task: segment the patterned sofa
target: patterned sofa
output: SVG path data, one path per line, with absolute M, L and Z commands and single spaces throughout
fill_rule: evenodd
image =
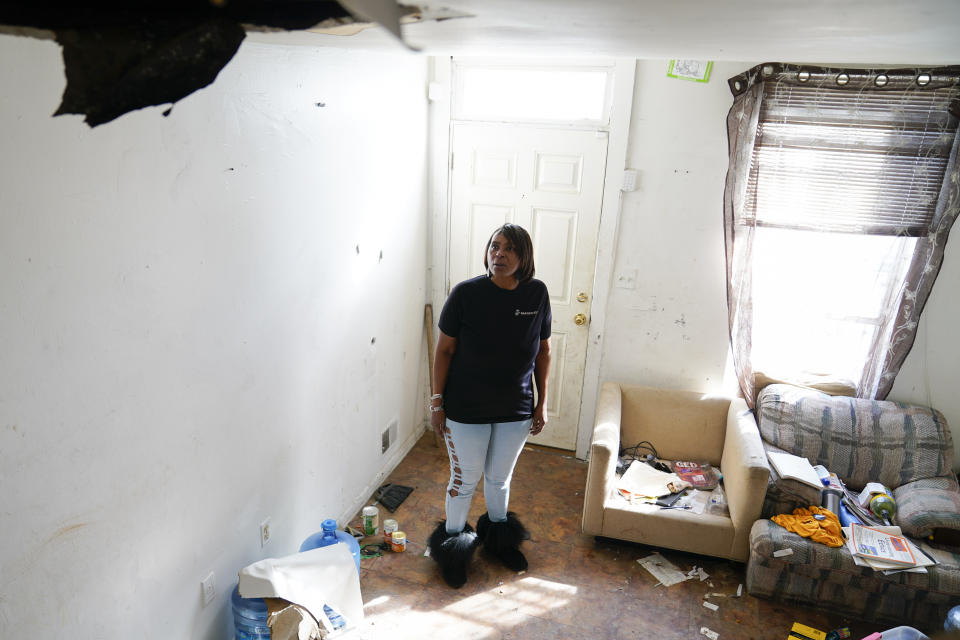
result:
M 923 540 L 933 536 L 932 554 L 939 563 L 925 573 L 901 573 L 888 576 L 855 565 L 849 552 L 809 541 L 765 519 L 780 513 L 789 513 L 796 507 L 819 503 L 819 491 L 807 485 L 780 477 L 772 467 L 761 518 L 751 528 L 747 581 L 749 594 L 810 605 L 847 615 L 896 625 L 909 624 L 922 629 L 932 629 L 946 618 L 947 610 L 960 603 L 960 555 L 941 542 L 955 540 L 960 528 L 960 487 L 952 470 L 953 448 L 950 430 L 941 413 L 933 409 L 894 402 L 830 396 L 811 389 L 776 383 L 763 389 L 757 400 L 758 424 L 765 449 L 799 455 L 836 473 L 851 490 L 861 490 L 868 481 L 879 481 L 893 490 L 898 509 L 894 522 L 906 535 Z M 773 552 L 790 548 L 792 554 L 775 557 Z

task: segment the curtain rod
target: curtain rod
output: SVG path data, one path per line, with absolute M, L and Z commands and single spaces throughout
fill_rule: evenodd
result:
M 960 87 L 960 65 L 932 67 L 857 68 L 839 67 L 828 67 L 772 62 L 767 61 L 729 79 L 728 86 L 734 96 L 739 96 L 753 86 L 768 80 L 798 85 L 812 85 L 824 88 L 862 90 L 931 90 L 955 87 Z

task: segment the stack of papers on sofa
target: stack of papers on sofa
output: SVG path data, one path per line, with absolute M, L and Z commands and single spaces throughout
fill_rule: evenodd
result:
M 656 498 L 681 491 L 691 487 L 690 483 L 680 479 L 675 473 L 668 473 L 655 469 L 644 462 L 635 459 L 617 483 L 617 490 L 619 494 L 631 502 L 645 498 Z
M 887 575 L 901 571 L 919 573 L 927 573 L 926 567 L 937 564 L 913 542 L 902 534 L 898 526 L 868 527 L 854 523 L 849 527 L 844 527 L 843 531 L 847 541 L 847 547 L 857 565 L 872 568 Z

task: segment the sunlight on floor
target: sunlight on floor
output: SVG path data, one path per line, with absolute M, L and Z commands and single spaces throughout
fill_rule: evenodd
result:
M 548 618 L 553 610 L 567 605 L 577 593 L 577 587 L 532 577 L 525 577 L 511 583 L 502 583 L 492 590 L 455 600 L 447 605 L 426 600 L 411 602 L 410 598 L 383 596 L 373 599 L 364 606 L 366 616 L 363 626 L 362 636 L 365 640 L 382 637 L 397 640 L 404 638 L 478 638 L 499 637 L 502 630 L 529 622 L 531 618 Z

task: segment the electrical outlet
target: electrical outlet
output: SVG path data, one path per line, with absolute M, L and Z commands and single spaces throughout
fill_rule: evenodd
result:
M 212 602 L 216 595 L 216 585 L 214 572 L 210 572 L 201 582 L 202 595 L 203 599 L 203 606 L 206 607 L 211 602 Z
M 272 532 L 271 518 L 269 516 L 260 523 L 260 537 L 261 547 L 266 546 L 269 542 L 271 538 Z

